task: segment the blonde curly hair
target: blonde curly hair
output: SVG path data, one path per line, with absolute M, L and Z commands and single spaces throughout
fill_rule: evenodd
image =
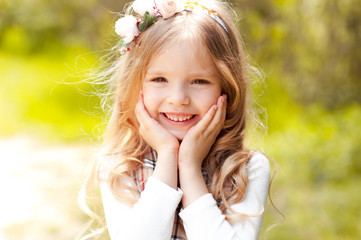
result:
M 242 39 L 233 21 L 234 14 L 228 4 L 220 1 L 209 1 L 214 4 L 209 8 L 216 12 L 223 22 L 228 32 L 214 20 L 205 14 L 196 14 L 185 10 L 166 20 L 159 18 L 157 22 L 139 36 L 136 45 L 131 51 L 117 59 L 108 73 L 110 77 L 107 81 L 111 83 L 113 95 L 111 113 L 104 137 L 103 147 L 104 155 L 111 155 L 115 160 L 115 164 L 110 167 L 107 180 L 110 188 L 119 201 L 131 206 L 135 203 L 141 191 L 134 180 L 133 173 L 143 166 L 145 156 L 150 149 L 149 145 L 143 140 L 138 131 L 139 127 L 134 111 L 147 69 L 151 60 L 161 49 L 173 44 L 177 41 L 201 42 L 207 51 L 221 85 L 222 94 L 227 94 L 227 111 L 224 126 L 204 161 L 203 166 L 210 179 L 209 191 L 220 204 L 220 208 L 228 220 L 236 219 L 241 216 L 231 208 L 232 204 L 240 202 L 244 197 L 248 182 L 246 166 L 252 156 L 252 152 L 245 144 L 246 127 L 249 121 L 257 122 L 254 117 L 250 95 L 250 76 L 262 77 L 258 70 L 249 64 Z M 231 189 L 226 190 L 225 185 L 232 185 Z M 94 178 L 97 174 L 96 169 L 91 177 Z

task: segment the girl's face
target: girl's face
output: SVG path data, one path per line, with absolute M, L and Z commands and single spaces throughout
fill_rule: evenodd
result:
M 210 57 L 201 44 L 196 47 L 187 41 L 183 41 L 166 47 L 153 57 L 144 79 L 143 86 L 144 104 L 149 114 L 155 119 L 165 128 L 181 141 L 190 128 L 198 123 L 205 115 L 212 105 L 216 104 L 218 98 L 221 94 L 221 85 L 219 80 L 215 75 L 215 70 L 210 60 Z

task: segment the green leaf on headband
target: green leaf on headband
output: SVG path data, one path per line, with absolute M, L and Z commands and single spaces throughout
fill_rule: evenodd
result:
M 143 32 L 149 27 L 153 24 L 154 24 L 156 19 L 155 18 L 154 16 L 150 15 L 148 11 L 147 11 L 142 18 L 142 21 L 138 24 L 138 28 L 140 32 Z

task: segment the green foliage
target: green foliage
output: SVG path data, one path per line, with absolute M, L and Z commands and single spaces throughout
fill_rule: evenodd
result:
M 153 24 L 154 24 L 156 19 L 155 18 L 155 17 L 150 15 L 148 11 L 146 11 L 142 19 L 142 22 L 139 23 L 138 26 L 139 31 L 142 32 L 144 31 Z
M 95 47 L 104 47 L 104 39 L 108 37 L 113 28 L 113 21 L 117 14 L 110 14 L 111 11 L 117 12 L 122 10 L 126 1 L 90 0 L 77 1 L 69 0 L 64 0 L 60 2 L 55 0 L 38 0 L 34 1 L 14 0 L 2 0 L 0 3 L 0 45 L 9 28 L 21 28 L 26 34 L 27 43 L 29 47 L 28 51 L 34 53 L 46 49 L 54 42 L 64 45 L 83 45 Z
M 272 84 L 266 97 L 269 125 L 269 133 L 264 142 L 265 152 L 274 157 L 280 167 L 272 187 L 272 194 L 276 205 L 287 218 L 272 230 L 262 232 L 267 239 L 358 239 L 361 233 L 361 196 L 358 192 L 361 175 L 360 161 L 361 147 L 361 106 L 356 103 L 351 103 L 346 107 L 332 111 L 327 111 L 319 104 L 314 104 L 306 108 L 293 102 L 277 84 Z M 280 215 L 269 205 L 266 212 L 265 221 L 265 229 L 280 220 Z
M 361 6 L 357 0 L 338 1 L 333 0 L 275 1 L 260 0 L 256 1 L 243 0 L 235 1 L 235 7 L 240 17 L 239 26 L 245 39 L 247 50 L 267 72 L 280 71 L 279 79 L 291 94 L 292 98 L 303 104 L 311 104 L 315 102 L 319 102 L 330 110 L 347 105 L 351 101 L 361 102 L 360 96 L 361 88 L 360 82 L 361 68 L 361 53 L 359 43 L 361 39 Z
M 248 52 L 266 73 L 266 89 L 262 104 L 267 110 L 269 133 L 264 139 L 264 151 L 275 158 L 280 167 L 272 187 L 272 193 L 275 204 L 286 216 L 285 221 L 269 231 L 263 231 L 263 235 L 268 239 L 358 239 L 361 234 L 361 196 L 358 192 L 361 178 L 361 164 L 359 160 L 361 153 L 361 87 L 360 83 L 361 69 L 361 52 L 359 46 L 361 35 L 361 5 L 355 0 L 306 1 L 276 0 L 272 1 L 262 0 L 237 0 L 233 6 L 240 17 L 239 25 Z M 0 136 L 7 136 L 19 133 L 28 133 L 57 141 L 76 141 L 90 138 L 101 134 L 103 113 L 99 108 L 99 99 L 93 95 L 87 96 L 96 88 L 82 81 L 88 77 L 88 72 L 83 70 L 91 67 L 97 60 L 91 51 L 106 48 L 103 43 L 112 40 L 113 24 L 117 16 L 110 11 L 121 11 L 126 1 L 91 0 L 79 1 L 66 0 L 62 1 L 48 0 L 27 1 L 19 0 L 2 0 L 0 4 L 0 105 L 1 112 Z M 268 205 L 265 217 L 265 228 L 278 222 L 280 216 Z M 259 86 L 257 92 L 265 86 Z
M 261 0 L 242 0 L 238 1 L 229 1 L 234 3 L 234 8 L 240 17 L 239 26 L 245 39 L 247 49 L 262 67 L 268 71 L 281 70 L 281 80 L 292 94 L 292 98 L 305 104 L 309 104 L 315 101 L 319 101 L 329 109 L 345 106 L 350 101 L 361 102 L 360 93 L 361 87 L 359 83 L 361 72 L 361 53 L 359 45 L 361 41 L 361 6 L 357 0 L 323 0 L 319 1 L 309 0 L 298 1 L 280 0 L 275 1 Z M 52 43 L 57 43 L 64 46 L 73 45 L 85 45 L 95 49 L 104 48 L 104 39 L 109 38 L 109 33 L 113 32 L 114 21 L 118 16 L 114 13 L 121 11 L 128 1 L 90 0 L 78 1 L 66 0 L 62 1 L 48 0 L 27 1 L 21 0 L 3 0 L 0 4 L 0 48 L 32 53 L 51 48 Z M 9 30 L 13 36 L 14 31 L 26 41 L 22 46 L 9 39 Z
M 353 176 L 360 177 L 361 171 L 359 160 L 361 141 L 361 124 L 361 106 L 355 103 L 351 104 L 346 107 L 332 111 L 326 111 L 320 104 L 315 104 L 306 108 L 302 106 L 297 105 L 288 98 L 284 96 L 280 88 L 274 87 L 271 91 L 273 96 L 278 96 L 276 99 L 268 101 L 269 135 L 265 142 L 267 147 L 266 151 L 280 160 L 280 164 L 289 168 L 288 170 L 303 183 L 320 183 L 332 181 L 336 183 Z
M 77 56 L 85 50 L 81 49 L 69 49 L 63 56 L 53 55 L 18 56 L 0 52 L 0 66 L 1 78 L 0 99 L 0 107 L 2 110 L 2 119 L 0 123 L 0 129 L 1 135 L 12 135 L 19 132 L 25 132 L 53 139 L 73 140 L 86 139 L 93 135 L 101 119 L 101 114 L 94 108 L 99 105 L 99 100 L 94 96 L 87 96 L 83 93 L 91 93 L 91 85 L 79 82 L 85 78 L 85 77 L 70 68 L 68 64 L 74 63 Z M 87 60 L 94 61 L 93 56 L 88 55 Z M 78 74 L 73 76 L 68 74 Z

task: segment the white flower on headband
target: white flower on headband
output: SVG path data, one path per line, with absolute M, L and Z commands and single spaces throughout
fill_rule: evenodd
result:
M 143 32 L 156 22 L 156 17 L 162 17 L 163 19 L 167 19 L 184 10 L 187 10 L 195 12 L 203 12 L 207 14 L 220 24 L 225 30 L 228 34 L 228 32 L 223 22 L 217 15 L 214 11 L 210 10 L 208 6 L 214 0 L 135 0 L 131 6 L 137 14 L 136 19 L 134 16 L 128 15 L 118 20 L 115 25 L 115 30 L 117 34 L 124 38 L 121 44 L 128 52 L 131 48 L 133 43 L 132 43 L 136 36 Z
M 146 11 L 148 11 L 150 15 L 154 15 L 155 6 L 154 1 L 155 0 L 137 0 L 133 2 L 132 7 L 134 10 L 136 12 L 142 16 L 144 15 Z
M 123 37 L 123 41 L 127 43 L 132 42 L 135 37 L 139 35 L 140 32 L 139 31 L 137 25 L 137 20 L 135 17 L 128 15 L 118 20 L 117 21 L 115 25 L 115 32 L 119 35 Z
M 173 16 L 174 15 L 179 12 L 183 11 L 185 6 L 185 2 L 182 0 L 156 0 L 157 7 L 163 18 L 166 19 Z

